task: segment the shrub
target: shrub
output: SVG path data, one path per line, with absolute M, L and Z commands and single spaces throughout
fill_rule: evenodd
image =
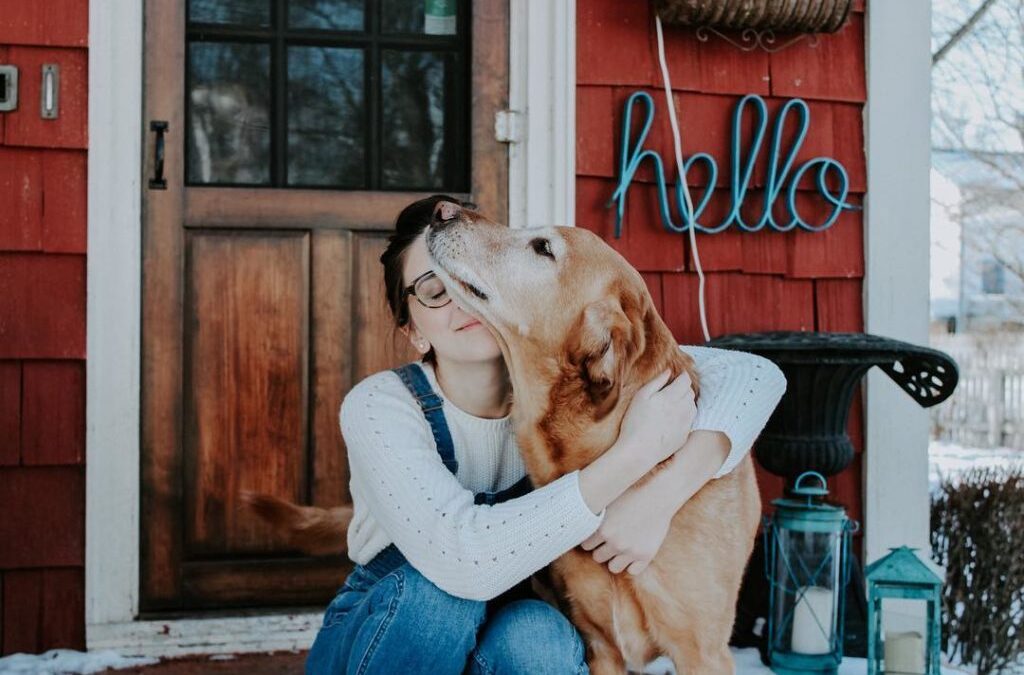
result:
M 931 500 L 931 545 L 933 558 L 947 569 L 942 601 L 943 624 L 942 647 L 947 655 L 977 666 L 979 675 L 996 672 L 1018 661 L 1024 651 L 1024 464 L 1011 467 L 993 467 L 973 469 L 953 477 L 944 477 Z

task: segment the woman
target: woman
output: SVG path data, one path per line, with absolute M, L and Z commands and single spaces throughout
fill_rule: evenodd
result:
M 340 420 L 350 465 L 354 515 L 348 531 L 348 552 L 357 565 L 329 607 L 307 660 L 306 673 L 587 673 L 584 647 L 577 631 L 563 614 L 529 592 L 528 577 L 580 543 L 613 572 L 640 573 L 663 542 L 672 516 L 706 481 L 724 475 L 742 459 L 786 388 L 780 370 L 754 355 L 688 346 L 703 383 L 697 407 L 685 373 L 666 387 L 667 371 L 640 389 L 629 406 L 615 444 L 591 464 L 532 491 L 511 431 L 509 377 L 499 348 L 489 331 L 450 299 L 432 271 L 423 236 L 437 202 L 452 197 L 436 196 L 410 204 L 400 215 L 382 260 L 388 302 L 396 323 L 423 360 L 368 377 L 352 389 L 341 406 Z M 640 488 L 632 485 L 658 463 L 672 455 L 671 482 L 648 481 Z M 666 434 L 664 419 L 674 420 Z

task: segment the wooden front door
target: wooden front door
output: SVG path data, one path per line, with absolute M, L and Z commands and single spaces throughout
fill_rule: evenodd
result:
M 308 558 L 290 549 L 243 509 L 238 497 L 242 490 L 270 493 L 301 503 L 329 506 L 348 502 L 348 466 L 336 416 L 344 394 L 364 376 L 412 358 L 394 334 L 384 298 L 379 256 L 399 209 L 416 198 L 443 191 L 470 199 L 491 215 L 507 217 L 507 151 L 493 134 L 495 114 L 507 104 L 509 0 L 147 0 L 144 67 L 146 143 L 144 163 L 141 590 L 142 611 L 324 604 L 350 569 L 344 558 Z

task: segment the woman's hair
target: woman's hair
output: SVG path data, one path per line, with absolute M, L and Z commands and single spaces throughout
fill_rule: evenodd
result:
M 461 200 L 445 195 L 435 195 L 410 203 L 401 211 L 396 220 L 394 233 L 388 238 L 388 246 L 379 259 L 383 266 L 385 291 L 388 304 L 395 322 L 396 329 L 407 326 L 411 321 L 406 297 L 402 296 L 406 285 L 403 276 L 407 248 L 426 228 L 431 222 L 436 204 L 442 201 L 447 201 L 462 205 Z M 435 363 L 435 352 L 432 347 L 423 357 L 424 362 Z

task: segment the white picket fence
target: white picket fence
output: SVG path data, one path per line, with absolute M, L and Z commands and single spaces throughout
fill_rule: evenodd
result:
M 955 443 L 967 447 L 987 448 L 1004 447 L 1024 450 L 1024 333 L 966 334 L 932 334 L 930 339 L 931 346 L 949 354 L 959 365 L 960 380 L 954 394 L 943 403 L 930 409 L 933 439 Z

